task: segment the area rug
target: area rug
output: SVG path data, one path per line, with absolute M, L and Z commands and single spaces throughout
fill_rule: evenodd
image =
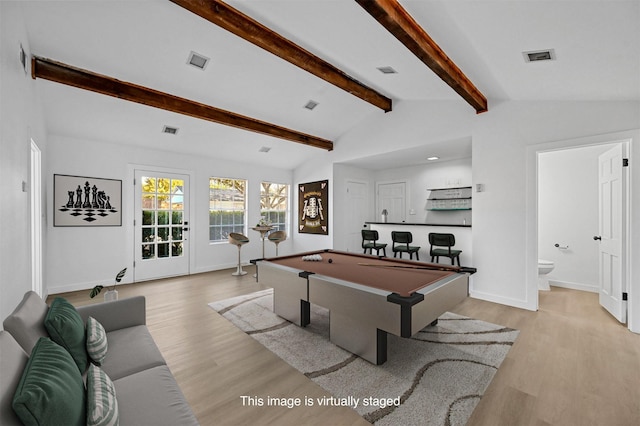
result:
M 212 308 L 330 393 L 334 397 L 313 401 L 318 404 L 350 406 L 369 422 L 378 425 L 464 425 L 467 421 L 515 340 L 519 331 L 447 312 L 440 317 L 437 325 L 426 327 L 410 339 L 388 335 L 388 361 L 382 365 L 376 366 L 331 343 L 329 339 L 329 311 L 313 304 L 311 308 L 311 324 L 304 329 L 273 314 L 272 288 L 263 291 L 208 304 Z

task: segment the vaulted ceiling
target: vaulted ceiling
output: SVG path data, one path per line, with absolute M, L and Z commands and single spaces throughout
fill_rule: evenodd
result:
M 366 119 L 385 114 L 384 110 L 250 43 L 169 0 L 134 1 L 23 1 L 31 54 L 270 123 L 340 144 L 340 137 Z M 400 0 L 401 5 L 490 102 L 503 100 L 640 100 L 640 1 L 572 1 Z M 228 0 L 228 4 L 397 104 L 407 100 L 445 100 L 470 105 L 354 0 Z M 287 158 L 286 168 L 294 167 L 317 154 L 318 149 L 289 141 L 135 103 L 40 79 L 36 80 L 50 134 L 187 153 L 237 159 L 256 164 L 266 161 L 260 147 L 272 148 L 269 154 Z M 526 63 L 522 52 L 554 48 L 555 61 Z M 191 51 L 211 59 L 204 70 L 186 64 Z M 179 128 L 177 135 L 162 134 L 165 125 Z M 451 152 L 468 152 L 468 139 Z M 380 67 L 392 67 L 396 74 L 382 74 Z M 312 111 L 303 107 L 311 100 L 318 104 Z

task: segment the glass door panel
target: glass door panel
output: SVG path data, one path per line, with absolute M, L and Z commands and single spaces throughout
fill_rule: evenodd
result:
M 136 240 L 135 244 L 136 262 L 135 266 L 136 280 L 150 279 L 168 276 L 188 274 L 189 263 L 187 246 L 188 224 L 185 220 L 188 216 L 186 197 L 188 190 L 188 176 L 137 170 L 136 175 L 136 219 L 135 224 Z

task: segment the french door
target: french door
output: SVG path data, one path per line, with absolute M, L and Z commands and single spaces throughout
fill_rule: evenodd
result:
M 171 276 L 184 275 L 189 274 L 189 247 L 188 243 L 189 223 L 189 175 L 176 174 L 145 170 L 135 170 L 135 181 L 134 260 L 134 281 L 140 281 Z

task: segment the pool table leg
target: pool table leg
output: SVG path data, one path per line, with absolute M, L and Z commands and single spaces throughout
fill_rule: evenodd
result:
M 387 361 L 387 332 L 368 325 L 357 322 L 351 316 L 341 314 L 335 311 L 330 311 L 330 340 L 337 345 L 358 356 L 376 365 L 380 365 Z
M 305 327 L 310 324 L 310 304 L 308 301 L 304 300 L 300 300 L 300 325 L 301 327 Z

